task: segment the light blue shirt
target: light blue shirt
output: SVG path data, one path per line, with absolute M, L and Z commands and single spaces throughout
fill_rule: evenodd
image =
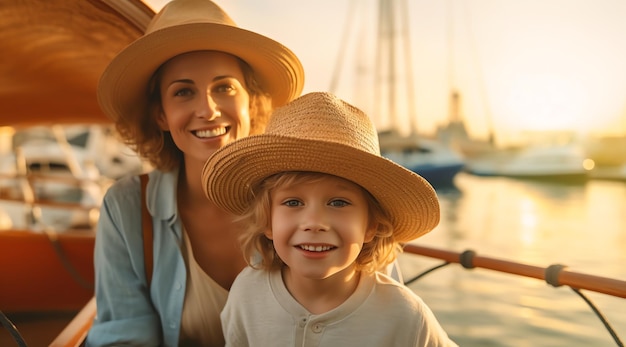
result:
M 156 170 L 150 173 L 147 191 L 147 207 L 153 217 L 153 270 L 152 284 L 148 290 L 144 268 L 140 197 L 140 184 L 138 176 L 127 177 L 118 181 L 107 191 L 101 207 L 95 242 L 95 286 L 97 306 L 97 316 L 87 338 L 87 346 L 117 345 L 138 346 L 177 346 L 179 341 L 181 317 L 186 287 L 186 268 L 181 250 L 182 236 L 182 224 L 178 215 L 176 191 L 178 172 L 163 172 Z

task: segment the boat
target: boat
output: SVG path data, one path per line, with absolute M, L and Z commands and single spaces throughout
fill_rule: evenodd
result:
M 568 145 L 560 146 L 529 146 L 525 147 L 489 150 L 466 160 L 465 171 L 478 176 L 500 176 L 521 179 L 538 180 L 559 183 L 585 183 L 589 178 L 589 171 L 591 167 L 580 147 Z
M 496 143 L 494 131 L 490 129 L 487 140 L 481 140 L 473 139 L 468 133 L 464 122 L 459 115 L 460 94 L 455 89 L 451 94 L 451 118 L 447 125 L 437 128 L 437 137 L 464 157 L 464 171 L 477 176 L 493 176 L 571 184 L 578 184 L 586 182 L 590 177 L 590 172 L 594 167 L 594 161 L 588 158 L 583 146 L 572 139 L 571 134 L 548 133 L 529 133 L 527 143 L 522 145 L 508 146 L 500 146 Z
M 436 188 L 441 188 L 450 187 L 454 185 L 454 177 L 463 169 L 465 164 L 463 158 L 455 151 L 436 140 L 416 135 L 402 136 L 393 131 L 381 131 L 379 134 L 379 141 L 381 148 L 381 155 L 403 166 L 412 171 L 417 173 L 423 177 Z
M 437 131 L 437 137 L 463 155 L 464 161 L 464 171 L 477 176 L 495 176 L 531 180 L 539 180 L 549 182 L 578 184 L 586 182 L 590 177 L 590 172 L 594 166 L 594 161 L 588 158 L 582 145 L 570 140 L 566 141 L 557 140 L 564 134 L 529 134 L 530 140 L 525 145 L 505 146 L 497 146 L 492 130 L 488 140 L 480 140 L 472 139 L 467 132 L 464 122 L 457 117 L 444 127 L 440 127 Z M 452 103 L 457 104 L 459 98 L 458 93 L 452 92 Z
M 48 345 L 67 323 L 93 296 L 93 253 L 95 234 L 93 223 L 101 195 L 95 195 L 90 203 L 86 202 L 90 185 L 103 183 L 93 177 L 75 175 L 71 172 L 72 162 L 66 155 L 67 144 L 30 135 L 23 138 L 18 150 L 13 145 L 20 135 L 35 127 L 54 131 L 55 127 L 62 126 L 67 130 L 73 125 L 107 128 L 111 122 L 97 104 L 96 90 L 99 77 L 111 58 L 124 47 L 141 35 L 155 11 L 140 0 L 57 0 L 4 1 L 0 9 L 0 48 L 4 57 L 0 69 L 0 132 L 3 146 L 1 166 L 6 169 L 0 179 L 0 202 L 3 207 L 11 205 L 14 213 L 24 217 L 11 220 L 3 212 L 0 236 L 0 282 L 0 312 L 16 319 L 15 323 L 34 345 Z M 79 212 L 93 217 L 91 221 L 71 222 L 68 217 Z M 81 152 L 92 161 L 104 156 L 94 156 L 86 146 Z M 0 345 L 12 344 L 4 336 L 0 334 Z M 80 145 L 71 145 L 73 153 L 81 153 Z M 46 219 L 57 220 L 57 224 L 49 224 Z M 56 162 L 59 157 L 66 158 L 64 163 Z M 56 319 L 60 314 L 67 318 L 60 320 Z

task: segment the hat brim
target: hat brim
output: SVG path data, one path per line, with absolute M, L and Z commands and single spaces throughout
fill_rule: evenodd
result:
M 342 144 L 265 134 L 247 137 L 225 146 L 208 159 L 203 170 L 203 179 L 205 192 L 217 205 L 234 214 L 242 214 L 252 199 L 251 188 L 265 178 L 282 171 L 312 171 L 330 174 L 347 179 L 367 189 L 389 213 L 394 229 L 394 237 L 400 242 L 408 242 L 430 231 L 439 223 L 440 215 L 438 199 L 432 186 L 422 177 L 383 157 L 364 152 Z
M 204 50 L 220 51 L 231 54 L 240 58 L 250 65 L 258 78 L 261 85 L 272 97 L 274 107 L 282 106 L 302 93 L 304 81 L 304 73 L 302 65 L 296 55 L 282 44 L 262 35 L 235 26 L 213 23 L 189 23 L 154 31 L 136 40 L 119 53 L 110 63 L 100 78 L 98 89 L 98 101 L 104 112 L 115 120 L 121 117 L 135 118 L 147 110 L 147 85 L 153 73 L 166 61 L 182 53 Z

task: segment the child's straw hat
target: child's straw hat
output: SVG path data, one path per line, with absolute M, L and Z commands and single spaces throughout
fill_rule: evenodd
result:
M 367 115 L 357 108 L 328 93 L 317 92 L 307 94 L 276 110 L 269 122 L 264 134 L 249 136 L 226 145 L 212 155 L 205 164 L 202 177 L 205 192 L 207 197 L 226 210 L 235 214 L 242 214 L 253 198 L 252 188 L 268 176 L 285 171 L 311 171 L 331 174 L 351 181 L 363 187 L 373 195 L 390 217 L 394 227 L 394 236 L 398 242 L 408 242 L 430 231 L 438 224 L 440 217 L 439 203 L 434 189 L 425 179 L 413 172 L 381 156 L 376 129 Z

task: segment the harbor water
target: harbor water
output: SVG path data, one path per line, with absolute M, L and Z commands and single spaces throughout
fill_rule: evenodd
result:
M 568 270 L 626 281 L 626 182 L 593 180 L 577 185 L 554 184 L 497 177 L 479 177 L 461 173 L 455 179 L 456 189 L 438 189 L 441 206 L 442 219 L 440 225 L 432 232 L 413 242 L 419 245 L 455 251 L 473 250 L 479 255 L 541 267 L 557 264 L 566 265 Z M 583 299 L 567 286 L 555 288 L 541 280 L 477 268 L 468 271 L 458 264 L 451 264 L 428 274 L 409 285 L 429 305 L 449 335 L 461 346 L 530 346 L 537 347 L 560 346 L 616 346 L 615 341 L 599 319 Z M 584 290 L 581 292 L 596 305 L 622 341 L 626 341 L 626 299 Z M 411 254 L 401 254 L 400 263 L 404 277 L 408 279 L 444 261 Z

